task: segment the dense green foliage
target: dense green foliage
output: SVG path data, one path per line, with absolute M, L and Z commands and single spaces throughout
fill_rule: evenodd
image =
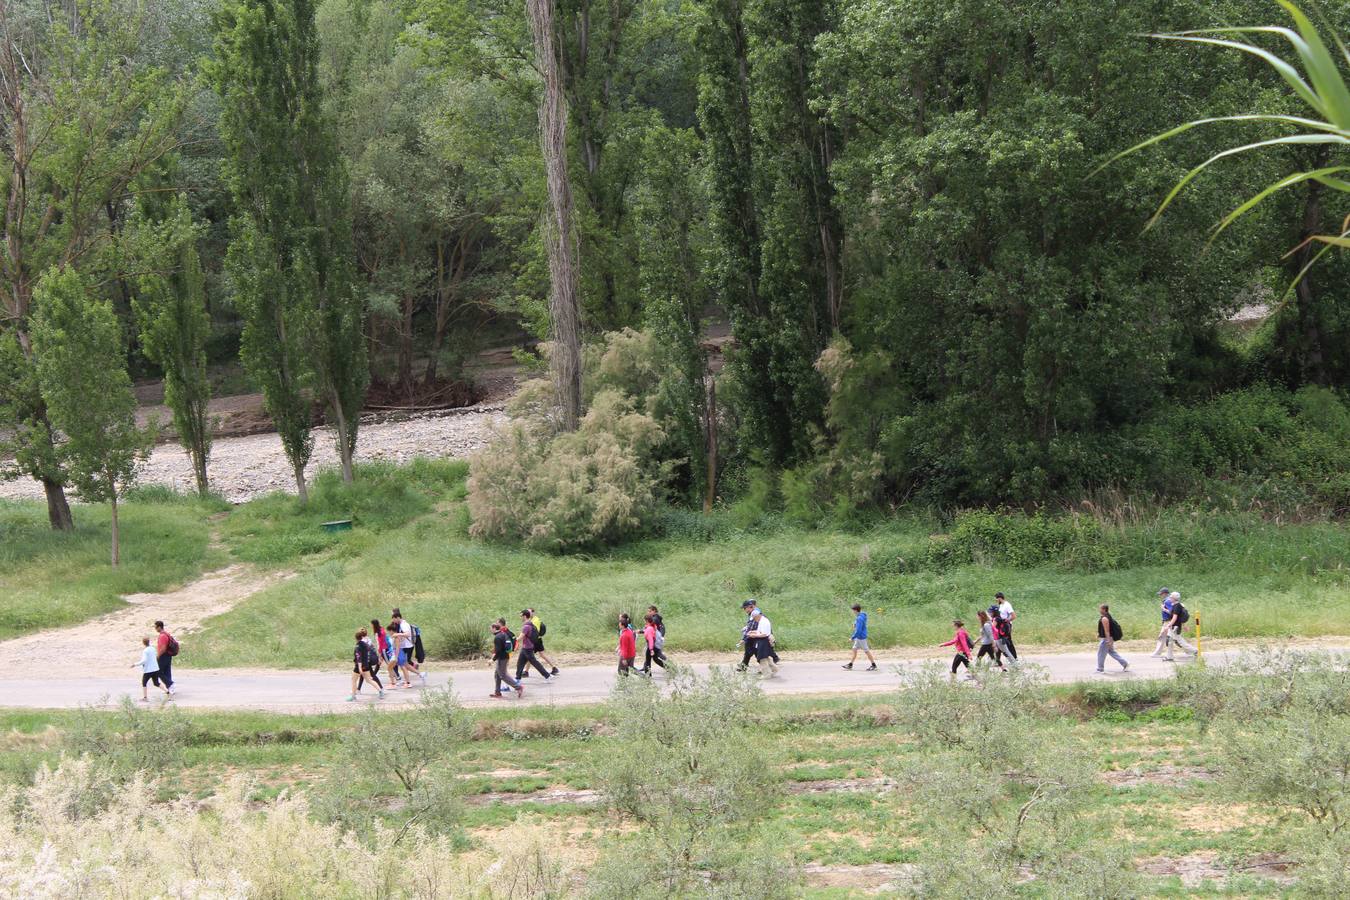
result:
M 1059 4 L 916 0 L 552 0 L 575 211 L 574 233 L 585 366 L 603 365 L 611 335 L 639 329 L 653 378 L 628 400 L 662 427 L 639 466 L 669 475 L 654 493 L 684 504 L 779 506 L 797 523 L 865 521 L 876 509 L 1072 503 L 1102 495 L 1223 499 L 1278 514 L 1345 513 L 1344 394 L 1350 374 L 1349 254 L 1330 254 L 1284 295 L 1316 250 L 1306 237 L 1338 235 L 1347 210 L 1340 174 L 1342 87 L 1350 64 L 1332 40 L 1314 63 L 1280 32 L 1237 32 L 1259 49 L 1294 49 L 1316 92 L 1308 97 L 1252 51 L 1146 38 L 1144 34 L 1284 21 L 1288 10 L 1267 0 L 1072 0 Z M 302 484 L 317 410 L 336 428 L 346 476 L 368 383 L 386 405 L 462 398 L 466 361 L 486 338 L 509 341 L 526 354 L 551 331 L 545 170 L 538 125 L 540 70 L 524 4 L 494 0 L 176 0 L 150 8 L 124 0 L 80 6 L 68 21 L 43 17 L 37 0 L 6 5 L 5 83 L 15 139 L 3 177 L 30 190 L 9 195 L 0 342 L 0 408 L 14 473 L 45 479 L 55 524 L 63 524 L 65 472 L 26 339 L 34 286 L 53 261 L 79 269 L 120 318 L 133 371 L 164 372 L 180 435 L 204 462 L 203 365 L 242 359 L 263 394 Z M 1217 159 L 1146 229 L 1159 200 L 1221 141 L 1263 149 Z M 630 514 L 556 549 L 619 540 L 652 517 Z M 1289 117 L 1311 107 L 1331 143 L 1288 140 Z M 1166 122 L 1232 117 L 1126 154 Z M 1315 23 L 1326 37 L 1350 32 L 1342 4 Z M 1274 307 L 1251 332 L 1229 321 L 1240 307 Z M 179 310 L 174 353 L 156 310 Z M 482 533 L 526 535 L 485 521 L 505 510 L 479 508 Z M 1266 196 L 1234 220 L 1232 197 Z M 581 376 L 588 401 L 604 380 Z

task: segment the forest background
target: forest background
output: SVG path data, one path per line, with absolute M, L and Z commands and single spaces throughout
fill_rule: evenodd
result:
M 1335 164 L 1325 145 L 1286 144 L 1226 161 L 1190 186 L 1153 228 L 1143 228 L 1167 190 L 1214 146 L 1215 133 L 1195 131 L 1096 171 L 1115 154 L 1171 124 L 1207 116 L 1297 110 L 1275 72 L 1253 55 L 1147 40 L 1141 33 L 1272 21 L 1280 10 L 1265 0 L 1130 0 L 1113 4 L 903 0 L 561 0 L 548 6 L 549 67 L 531 5 L 480 0 L 8 0 L 3 4 L 6 239 L 0 267 L 0 432 L 8 474 L 42 480 L 53 527 L 71 526 L 66 486 L 95 501 L 120 497 L 149 438 L 127 424 L 130 378 L 164 376 L 175 427 L 208 491 L 210 369 L 238 361 L 265 397 L 304 496 L 313 424 L 335 425 L 346 479 L 370 390 L 414 404 L 465 392 L 464 363 L 489 335 L 523 335 L 521 359 L 542 373 L 559 351 L 556 247 L 570 249 L 577 329 L 576 425 L 544 381 L 523 387 L 500 439 L 477 459 L 468 486 L 474 534 L 552 550 L 592 547 L 660 527 L 664 507 L 781 509 L 798 522 L 851 526 L 914 504 L 947 516 L 964 507 L 1099 508 L 1136 498 L 1183 499 L 1274 517 L 1340 518 L 1350 506 L 1350 323 L 1344 254 L 1330 254 L 1293 287 L 1312 252 L 1301 242 L 1341 224 L 1346 199 L 1310 180 L 1272 197 L 1211 242 L 1211 230 L 1235 205 L 1288 172 Z M 540 131 L 548 85 L 561 90 L 562 167 L 550 170 Z M 1215 126 L 1231 144 L 1267 140 L 1285 132 L 1259 121 Z M 574 212 L 559 219 L 553 174 L 566 180 Z M 1273 309 L 1254 329 L 1231 321 L 1241 307 Z M 1350 10 L 1327 4 L 1331 31 L 1350 29 Z M 98 377 L 60 393 L 87 369 Z

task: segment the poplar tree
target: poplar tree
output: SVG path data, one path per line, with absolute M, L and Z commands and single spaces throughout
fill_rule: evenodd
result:
M 142 243 L 158 248 L 160 268 L 137 278 L 138 292 L 133 304 L 144 354 L 164 370 L 165 403 L 170 407 L 178 440 L 191 460 L 198 493 L 205 497 L 209 490 L 207 467 L 212 442 L 208 408 L 211 392 L 207 368 L 206 343 L 210 333 L 210 317 L 206 306 L 205 279 L 197 248 L 198 229 L 193 223 L 184 196 L 173 199 L 162 222 L 138 220 L 136 232 Z
M 363 401 L 368 376 L 362 330 L 361 297 L 353 290 L 347 182 L 330 122 L 324 113 L 317 69 L 318 45 L 312 0 L 230 0 L 217 15 L 216 57 L 209 70 L 222 102 L 220 130 L 227 151 L 226 174 L 236 206 L 227 266 L 244 320 L 240 353 L 252 377 L 259 383 L 293 469 L 301 502 L 308 501 L 304 473 L 312 452 L 311 390 L 327 404 L 335 426 L 344 479 L 351 480 L 359 408 Z
M 138 55 L 149 13 L 142 4 L 70 4 L 61 15 L 44 14 L 36 4 L 0 3 L 0 247 L 0 478 L 33 477 L 43 485 L 51 527 L 62 531 L 74 528 L 65 488 L 68 482 L 65 460 L 37 379 L 38 356 L 30 333 L 40 281 L 55 266 L 97 276 L 109 267 L 118 222 L 141 176 L 177 147 L 187 88 Z
M 48 270 L 37 287 L 37 314 L 33 322 L 32 337 L 37 359 L 37 380 L 52 422 L 65 439 L 62 449 L 68 478 L 84 501 L 110 503 L 111 563 L 116 567 L 120 561 L 118 498 L 134 481 L 138 463 L 149 455 L 151 432 L 137 427 L 135 419 L 136 402 L 126 365 L 119 324 L 110 302 L 93 293 L 87 280 L 72 268 Z

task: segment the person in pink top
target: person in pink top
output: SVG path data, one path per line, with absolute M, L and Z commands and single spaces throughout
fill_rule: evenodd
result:
M 956 631 L 953 639 L 940 645 L 942 647 L 954 646 L 956 650 L 951 666 L 951 677 L 954 682 L 959 665 L 964 665 L 967 671 L 966 678 L 971 680 L 975 678 L 971 671 L 971 652 L 972 646 L 970 636 L 964 627 L 964 623 L 960 619 L 952 621 Z
M 663 651 L 664 638 L 656 624 L 654 615 L 649 614 L 645 616 L 644 634 L 646 643 L 646 654 L 642 674 L 650 676 L 652 672 L 651 666 L 654 661 L 663 668 L 667 669 L 667 661 Z

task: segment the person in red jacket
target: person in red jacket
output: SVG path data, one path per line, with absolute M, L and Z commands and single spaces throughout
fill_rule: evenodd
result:
M 956 650 L 951 666 L 951 677 L 954 682 L 958 667 L 963 664 L 966 668 L 966 678 L 973 680 L 974 676 L 971 672 L 971 641 L 962 621 L 958 619 L 953 621 L 953 626 L 956 630 L 953 639 L 940 645 L 942 647 L 954 646 Z
M 619 618 L 618 668 L 619 675 L 627 676 L 635 663 L 636 651 L 636 636 L 631 625 L 631 619 L 627 613 L 622 613 Z
M 162 621 L 156 620 L 153 624 L 157 633 L 156 644 L 156 652 L 160 678 L 170 698 L 174 696 L 174 682 L 172 674 L 172 662 L 173 656 L 170 652 L 170 643 L 176 643 Z

